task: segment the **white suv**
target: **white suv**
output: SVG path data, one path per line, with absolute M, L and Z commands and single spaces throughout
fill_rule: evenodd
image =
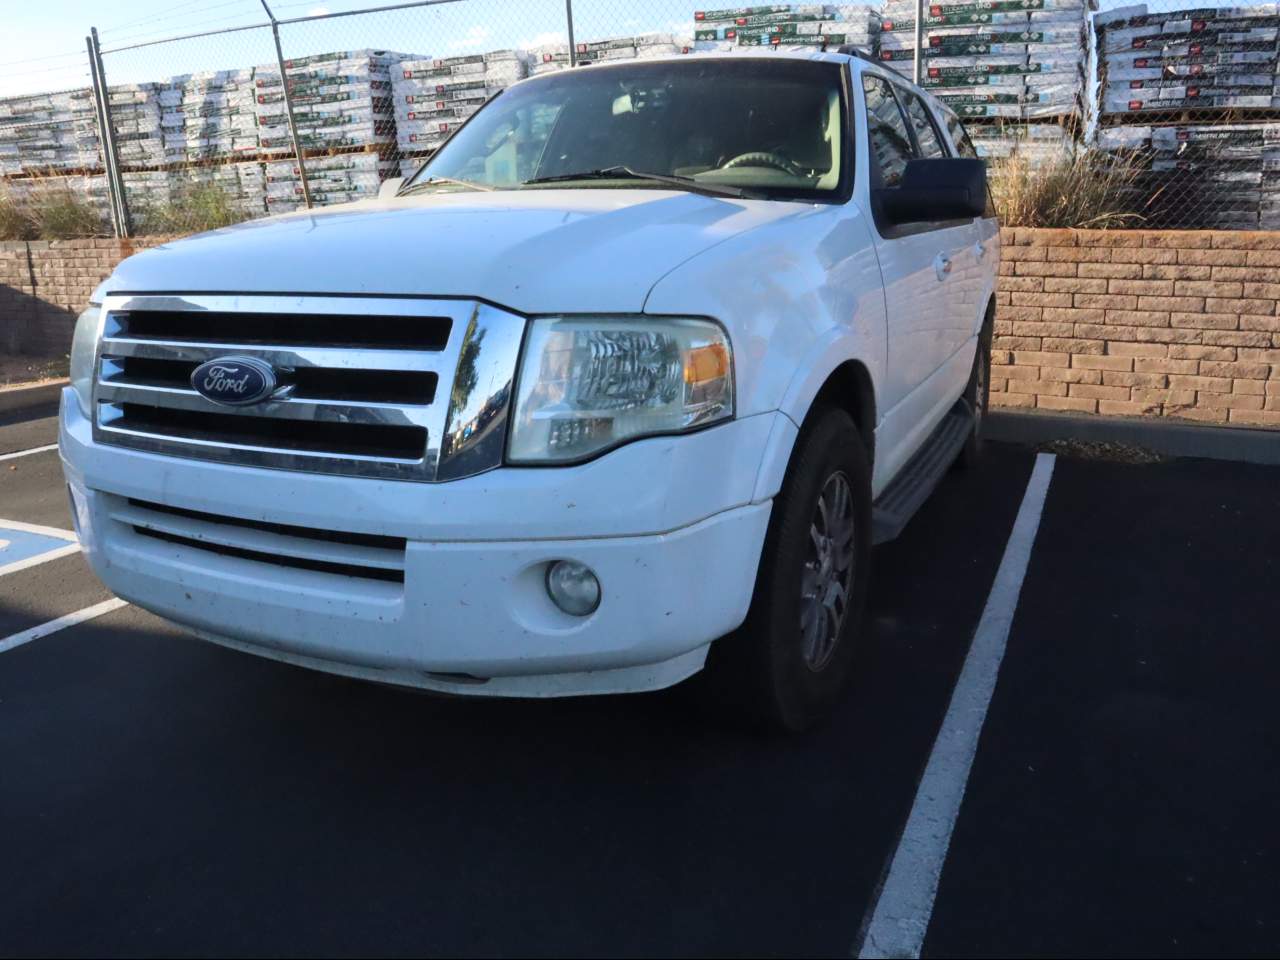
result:
M 601 64 L 523 81 L 485 105 L 411 180 L 360 203 L 251 222 L 145 251 L 120 264 L 78 323 L 61 417 L 61 449 L 81 540 L 93 569 L 116 594 L 220 644 L 302 666 L 455 694 L 538 697 L 653 690 L 706 670 L 709 690 L 777 728 L 803 729 L 838 699 L 863 625 L 872 543 L 894 536 L 957 456 L 974 453 L 982 417 L 999 248 L 982 169 L 953 112 L 855 53 L 764 53 Z

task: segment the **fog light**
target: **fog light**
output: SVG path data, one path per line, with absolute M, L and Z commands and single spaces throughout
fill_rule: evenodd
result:
M 601 597 L 601 588 L 597 576 L 585 565 L 570 559 L 553 562 L 548 568 L 546 578 L 546 587 L 548 594 L 557 607 L 566 613 L 575 616 L 587 616 L 598 608 Z

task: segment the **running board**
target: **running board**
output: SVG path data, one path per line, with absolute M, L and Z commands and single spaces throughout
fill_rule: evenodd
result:
M 955 461 L 973 429 L 973 416 L 963 399 L 944 418 L 926 442 L 903 468 L 873 505 L 872 532 L 873 544 L 879 544 L 895 539 L 937 486 L 946 472 Z

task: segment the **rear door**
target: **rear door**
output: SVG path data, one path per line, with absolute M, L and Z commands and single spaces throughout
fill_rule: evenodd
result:
M 874 200 L 872 206 L 876 245 L 885 287 L 889 340 L 883 410 L 906 431 L 904 456 L 927 436 L 915 436 L 923 426 L 929 429 L 947 409 L 936 410 L 949 386 L 941 372 L 969 334 L 961 336 L 964 290 L 964 250 L 975 241 L 972 220 L 891 225 L 880 215 Z M 869 178 L 873 199 L 877 191 L 897 189 L 908 161 L 915 158 L 948 156 L 945 145 L 922 102 L 910 90 L 876 72 L 865 71 L 861 74 L 869 145 Z

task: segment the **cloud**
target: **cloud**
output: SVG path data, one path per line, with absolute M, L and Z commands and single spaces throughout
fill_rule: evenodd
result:
M 567 35 L 561 31 L 546 31 L 520 40 L 516 46 L 521 49 L 529 50 L 546 46 L 567 44 Z
M 331 13 L 331 11 L 327 6 L 321 5 L 308 10 L 306 16 L 325 16 Z
M 488 27 L 481 25 L 475 25 L 470 28 L 460 37 L 451 41 L 446 48 L 450 51 L 457 51 L 474 50 L 484 47 L 489 41 L 492 32 Z

